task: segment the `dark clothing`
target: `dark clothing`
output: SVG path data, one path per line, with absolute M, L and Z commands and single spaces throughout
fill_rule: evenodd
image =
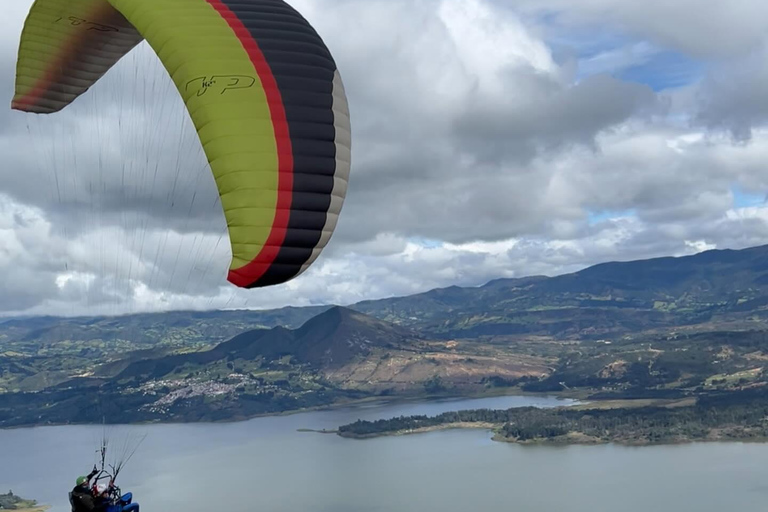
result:
M 70 504 L 71 502 L 73 512 L 102 512 L 106 511 L 110 504 L 108 499 L 100 497 L 94 497 L 90 489 L 83 486 L 76 486 L 70 494 Z
M 92 494 L 90 489 L 86 486 L 80 485 L 82 486 L 77 486 L 70 492 L 70 500 L 73 512 L 92 512 L 96 511 L 96 505 L 94 497 Z
M 91 490 L 88 486 L 91 478 L 97 474 L 98 470 L 94 469 L 87 477 L 86 482 L 81 485 L 75 486 L 70 493 L 70 502 L 72 506 L 72 512 L 100 512 L 106 510 L 106 505 L 103 499 L 94 497 Z

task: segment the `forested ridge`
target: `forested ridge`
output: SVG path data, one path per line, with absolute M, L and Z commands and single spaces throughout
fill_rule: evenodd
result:
M 530 407 L 496 410 L 484 409 L 449 412 L 430 417 L 421 415 L 374 421 L 359 421 L 339 427 L 340 436 L 361 438 L 423 430 L 452 424 L 491 423 L 497 426 L 497 439 L 512 441 L 551 440 L 568 441 L 568 435 L 578 442 L 602 442 L 641 443 L 662 443 L 711 439 L 745 439 L 768 438 L 768 395 L 763 391 L 746 391 L 727 395 L 701 396 L 693 406 L 677 407 L 660 406 L 615 408 L 611 409 L 561 407 L 549 409 Z

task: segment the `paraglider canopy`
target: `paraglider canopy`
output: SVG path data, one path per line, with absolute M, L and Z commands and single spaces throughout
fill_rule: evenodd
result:
M 216 182 L 228 228 L 232 254 L 228 280 L 239 287 L 252 288 L 283 283 L 303 273 L 317 258 L 334 232 L 346 193 L 351 161 L 351 134 L 347 100 L 339 72 L 329 50 L 307 20 L 282 0 L 36 0 L 26 21 L 20 44 L 13 109 L 46 115 L 62 110 L 82 95 L 139 42 L 146 39 L 170 75 L 192 119 Z

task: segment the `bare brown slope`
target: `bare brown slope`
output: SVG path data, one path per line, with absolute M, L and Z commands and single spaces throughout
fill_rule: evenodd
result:
M 290 355 L 298 362 L 320 369 L 341 367 L 358 358 L 365 358 L 376 347 L 391 349 L 406 347 L 419 337 L 408 329 L 391 325 L 364 314 L 340 307 L 335 307 L 305 323 L 301 328 L 294 330 L 278 327 L 268 330 L 255 330 L 246 332 L 207 351 L 139 361 L 128 366 L 117 378 L 121 379 L 139 376 L 151 378 L 159 378 L 172 372 L 182 365 L 205 365 L 225 358 L 251 360 L 262 358 L 271 360 Z

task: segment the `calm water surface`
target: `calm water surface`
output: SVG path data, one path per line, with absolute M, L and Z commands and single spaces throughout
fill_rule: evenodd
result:
M 564 403 L 553 398 L 504 397 L 496 398 L 369 406 L 259 419 L 239 423 L 119 427 L 111 433 L 115 444 L 127 435 L 148 434 L 118 482 L 124 490 L 132 490 L 145 512 L 273 511 L 278 512 L 458 512 L 496 510 L 523 512 L 634 512 L 754 510 L 768 510 L 768 445 L 731 443 L 632 448 L 608 445 L 556 447 L 519 446 L 491 441 L 489 432 L 481 430 L 453 430 L 410 436 L 357 440 L 344 439 L 334 435 L 296 432 L 300 428 L 333 428 L 360 418 L 371 419 L 481 407 L 498 408 L 527 405 L 547 407 Z M 50 427 L 0 431 L 0 491 L 12 490 L 51 505 L 53 512 L 68 512 L 66 495 L 77 476 L 89 471 L 102 430 L 98 427 Z

